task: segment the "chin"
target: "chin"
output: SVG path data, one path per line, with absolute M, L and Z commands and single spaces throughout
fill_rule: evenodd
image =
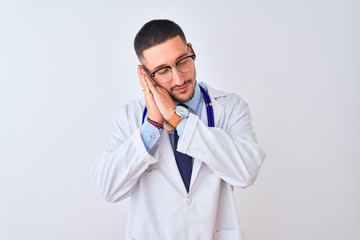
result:
M 191 100 L 194 94 L 190 95 L 191 96 L 187 95 L 185 96 L 183 95 L 177 96 L 173 96 L 173 99 L 177 101 L 178 102 L 186 102 L 190 100 L 190 98 Z

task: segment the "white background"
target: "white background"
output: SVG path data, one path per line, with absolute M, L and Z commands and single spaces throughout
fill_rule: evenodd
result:
M 268 155 L 253 187 L 235 191 L 239 215 L 248 240 L 319 240 L 360 239 L 360 95 L 360 2 L 355 0 L 271 1 L 262 0 L 244 1 L 124 1 L 106 0 L 38 1 L 0 0 L 0 228 L 0 239 L 7 240 L 124 239 L 129 200 L 114 204 L 106 203 L 91 186 L 89 176 L 90 163 L 99 157 L 107 144 L 120 107 L 127 102 L 141 96 L 136 70 L 137 61 L 133 48 L 133 38 L 144 23 L 155 18 L 169 18 L 181 25 L 198 56 L 196 63 L 199 81 L 204 81 L 216 88 L 237 93 L 249 103 L 258 140 Z

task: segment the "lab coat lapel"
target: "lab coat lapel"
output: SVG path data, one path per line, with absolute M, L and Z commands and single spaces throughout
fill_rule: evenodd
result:
M 215 97 L 224 95 L 222 93 L 210 88 L 211 87 L 207 86 L 209 95 L 211 99 L 212 104 L 214 113 L 214 119 L 215 127 L 217 126 L 220 118 L 223 112 L 223 106 L 218 103 Z M 190 190 L 199 172 L 200 168 L 203 162 L 197 159 L 194 159 L 192 173 L 190 186 Z M 201 117 L 201 121 L 202 121 L 207 125 L 208 125 L 207 116 L 207 112 L 205 102 L 203 105 Z
M 186 193 L 186 189 L 181 177 L 175 158 L 174 153 L 172 149 L 169 133 L 168 132 L 164 130 L 159 140 L 159 146 L 161 146 L 160 152 L 161 152 L 162 157 L 161 161 L 164 161 L 171 174 L 172 175 L 176 185 L 180 187 L 178 188 L 182 190 L 181 191 Z

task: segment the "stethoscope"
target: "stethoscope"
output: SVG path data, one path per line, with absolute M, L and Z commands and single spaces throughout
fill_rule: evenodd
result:
M 206 109 L 207 113 L 207 117 L 208 125 L 209 127 L 213 127 L 215 126 L 214 121 L 214 114 L 211 100 L 209 95 L 205 89 L 200 85 L 199 86 L 200 88 L 202 93 L 203 93 Z M 145 108 L 143 112 L 142 120 L 142 124 L 144 123 L 146 115 L 147 115 L 147 109 L 145 105 Z

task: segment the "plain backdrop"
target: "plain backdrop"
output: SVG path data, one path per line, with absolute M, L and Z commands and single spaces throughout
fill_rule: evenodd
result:
M 144 23 L 155 18 L 168 18 L 175 21 L 183 28 L 197 55 L 197 79 L 208 83 L 216 88 L 237 93 L 249 103 L 257 139 L 268 154 L 257 180 L 251 188 L 234 190 L 238 212 L 247 240 L 319 240 L 360 240 L 360 126 L 360 2 L 355 0 L 271 1 L 262 0 L 216 1 L 167 1 L 75 0 L 52 1 L 0 0 L 0 240 L 62 240 L 66 239 L 111 240 L 124 239 L 129 203 L 129 199 L 113 204 L 105 202 L 91 186 L 89 177 L 90 163 L 98 158 L 108 143 L 118 112 L 123 104 L 142 95 L 136 72 L 138 62 L 133 49 L 134 36 Z

